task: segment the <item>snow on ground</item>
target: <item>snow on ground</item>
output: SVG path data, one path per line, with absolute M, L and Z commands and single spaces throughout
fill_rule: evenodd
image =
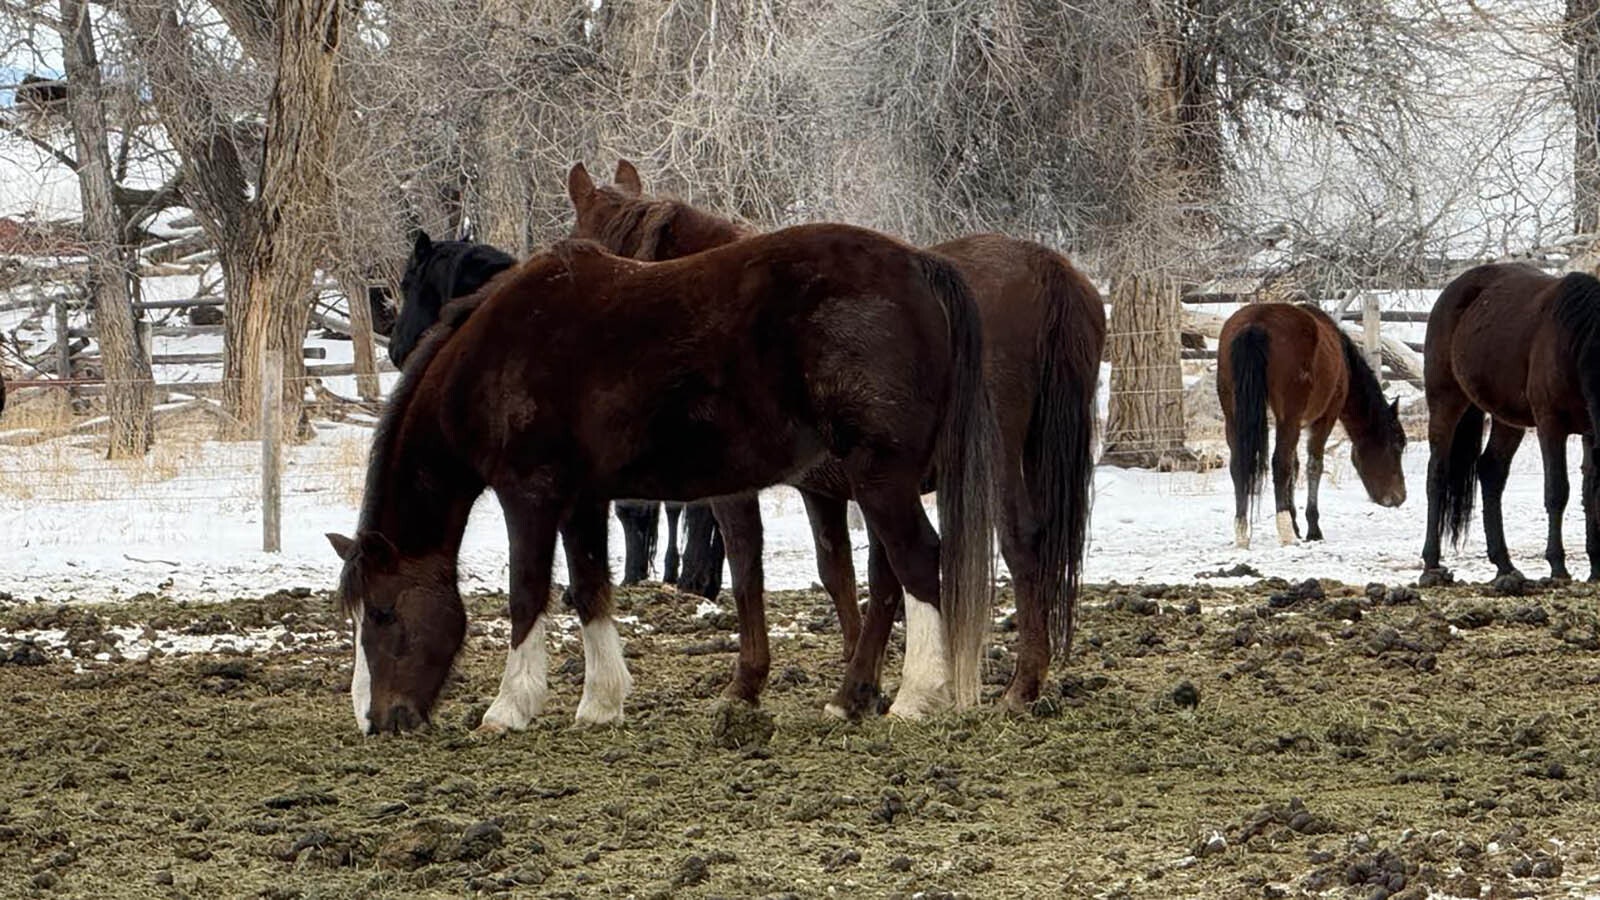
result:
M 283 488 L 283 551 L 262 553 L 257 444 L 167 442 L 145 463 L 107 463 L 93 447 L 5 447 L 0 463 L 0 590 L 22 599 L 110 601 L 149 591 L 187 599 L 218 599 L 298 587 L 332 587 L 340 566 L 323 535 L 355 528 L 369 430 L 358 426 L 324 426 L 314 441 L 288 451 Z M 1270 496 L 1255 517 L 1255 547 L 1242 551 L 1232 546 L 1232 489 L 1226 471 L 1167 473 L 1102 468 L 1098 471 L 1086 581 L 1187 582 L 1203 573 L 1245 562 L 1268 576 L 1337 578 L 1351 583 L 1412 581 L 1418 572 L 1424 525 L 1426 446 L 1412 445 L 1405 456 L 1411 498 L 1400 509 L 1383 509 L 1367 501 L 1342 446 L 1332 447 L 1321 499 L 1326 543 L 1279 547 L 1270 520 Z M 807 588 L 817 580 L 811 540 L 800 496 L 786 487 L 765 491 L 767 587 L 774 589 Z M 1516 561 L 1532 577 L 1548 573 L 1542 558 L 1545 524 L 1538 454 L 1525 448 L 1516 461 L 1505 501 L 1508 538 Z M 506 536 L 498 506 L 487 493 L 474 510 L 463 547 L 462 577 L 464 589 L 504 589 L 508 577 Z M 1445 562 L 1466 580 L 1485 580 L 1494 574 L 1483 555 L 1482 527 L 1475 521 L 1470 539 L 1459 553 L 1447 553 Z M 1567 514 L 1569 568 L 1585 575 L 1581 513 L 1575 498 Z M 611 549 L 614 572 L 621 569 L 621 528 L 612 520 Z M 857 577 L 865 574 L 865 535 L 855 532 Z M 1577 485 L 1577 441 L 1569 454 Z M 558 556 L 556 581 L 566 577 Z

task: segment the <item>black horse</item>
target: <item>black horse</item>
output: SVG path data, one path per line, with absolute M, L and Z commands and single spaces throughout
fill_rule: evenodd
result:
M 668 521 L 668 537 L 663 579 L 686 591 L 714 599 L 720 591 L 725 557 L 722 534 L 708 505 L 671 502 L 618 500 L 613 504 L 625 537 L 624 585 L 646 580 L 658 541 L 660 512 L 664 504 Z M 476 292 L 516 262 L 513 257 L 491 246 L 467 241 L 432 241 L 426 233 L 418 230 L 401 284 L 403 300 L 391 332 L 388 350 L 391 361 L 399 368 L 416 347 L 424 333 L 439 320 L 442 307 L 450 300 Z M 683 550 L 680 558 L 678 538 L 680 513 L 684 523 Z

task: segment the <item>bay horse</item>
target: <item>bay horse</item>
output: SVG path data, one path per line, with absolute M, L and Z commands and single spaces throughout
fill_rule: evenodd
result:
M 1523 264 L 1490 264 L 1469 269 L 1444 288 L 1429 315 L 1424 346 L 1424 383 L 1429 412 L 1428 522 L 1423 553 L 1423 584 L 1447 582 L 1450 573 L 1440 565 L 1440 541 L 1447 530 L 1454 545 L 1460 542 L 1471 519 L 1474 480 L 1481 482 L 1487 554 L 1501 576 L 1520 576 L 1510 558 L 1505 539 L 1501 501 L 1511 461 L 1529 426 L 1536 430 L 1542 452 L 1548 529 L 1546 556 L 1554 579 L 1569 580 L 1561 527 L 1569 492 L 1566 439 L 1573 434 L 1582 435 L 1582 493 L 1591 581 L 1600 580 L 1600 485 L 1596 475 L 1594 452 L 1596 423 L 1600 423 L 1600 281 L 1583 272 L 1557 277 Z M 1485 415 L 1492 421 L 1486 448 L 1483 435 Z
M 1297 446 L 1302 429 L 1306 430 L 1307 479 L 1306 540 L 1323 540 L 1317 501 L 1325 447 L 1335 422 L 1342 424 L 1352 444 L 1351 460 L 1371 500 L 1384 507 L 1398 507 L 1407 497 L 1401 461 L 1406 438 L 1399 419 L 1398 401 L 1389 402 L 1363 353 L 1329 315 L 1310 304 L 1260 303 L 1244 306 L 1226 320 L 1219 338 L 1217 392 L 1224 417 L 1236 503 L 1235 538 L 1237 546 L 1248 549 L 1250 539 L 1249 513 L 1268 466 L 1268 410 L 1276 424 L 1276 443 L 1270 456 L 1276 507 L 1275 520 L 1280 544 L 1289 545 L 1301 536 L 1293 497 L 1298 468 Z
M 1036 700 L 1054 649 L 1064 654 L 1070 645 L 1077 585 L 1086 539 L 1092 489 L 1095 397 L 1107 323 L 1099 293 L 1064 257 L 1040 245 L 995 234 L 979 234 L 929 248 L 953 261 L 972 288 L 982 322 L 987 360 L 986 379 L 999 427 L 1000 548 L 1013 576 L 1019 635 L 1017 666 L 1001 702 L 1017 710 Z M 821 581 L 834 601 L 844 635 L 848 672 L 828 711 L 852 719 L 881 708 L 880 676 L 887 642 L 902 601 L 902 589 L 887 561 L 882 541 L 869 525 L 869 606 L 862 626 L 846 511 L 852 488 L 835 461 L 808 472 L 798 483 L 811 522 Z M 574 236 L 593 238 L 620 254 L 661 259 L 680 257 L 751 237 L 753 229 L 677 201 L 646 197 L 636 166 L 621 159 L 611 186 L 597 187 L 581 163 L 569 173 L 569 195 L 577 214 Z M 737 561 L 729 554 L 736 577 L 760 578 L 760 559 Z
M 990 500 L 993 418 L 985 389 L 979 315 L 965 282 L 950 262 L 873 232 L 838 224 L 786 229 L 678 261 L 646 264 L 613 256 L 591 241 L 566 241 L 507 270 L 474 295 L 451 302 L 411 355 L 375 431 L 357 534 L 328 536 L 343 562 L 338 598 L 355 627 L 354 713 L 364 732 L 403 731 L 426 722 L 465 635 L 465 614 L 457 583 L 457 556 L 470 509 L 483 490 L 492 488 L 503 509 L 510 540 L 511 639 L 504 676 L 481 727 L 490 732 L 523 729 L 541 711 L 548 692 L 545 630 L 556 536 L 562 537 L 584 645 L 585 683 L 576 718 L 589 724 L 616 721 L 631 683 L 614 623 L 608 568 L 606 506 L 613 497 L 714 500 L 731 555 L 760 557 L 761 520 L 742 498 L 834 457 L 912 597 L 904 684 L 908 714 L 974 702 L 992 591 Z M 754 704 L 766 679 L 767 639 L 759 580 L 739 584 L 741 659 L 728 697 Z M 942 538 L 920 505 L 921 483 L 937 455 Z
M 510 255 L 490 245 L 461 240 L 435 241 L 419 228 L 401 281 L 404 303 L 390 329 L 389 357 L 396 367 L 402 367 L 425 331 L 438 321 L 443 306 L 451 300 L 472 294 L 516 262 Z M 668 532 L 663 580 L 682 589 L 713 600 L 720 592 L 724 558 L 722 537 L 708 506 L 690 503 L 685 519 L 684 550 L 680 575 L 679 518 L 686 504 L 671 502 L 665 504 Z M 623 586 L 647 580 L 658 539 L 660 515 L 663 505 L 660 501 L 618 500 L 614 505 L 615 514 L 621 524 L 625 539 Z

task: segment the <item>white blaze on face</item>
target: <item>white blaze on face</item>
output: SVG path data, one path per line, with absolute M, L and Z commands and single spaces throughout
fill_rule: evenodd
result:
M 354 634 L 355 660 L 351 685 L 351 695 L 353 708 L 359 731 L 364 734 L 370 733 L 371 723 L 371 673 L 362 642 L 361 624 L 364 617 L 364 607 L 358 604 L 354 611 Z
M 576 715 L 577 721 L 589 724 L 607 724 L 622 720 L 624 699 L 631 690 L 632 681 L 624 660 L 619 635 L 614 621 L 609 615 L 582 625 L 582 634 L 585 668 L 584 690 Z
M 915 719 L 952 706 L 954 694 L 949 675 L 948 662 L 940 613 L 933 605 L 907 596 L 905 612 L 906 628 L 906 651 L 902 679 L 889 715 Z
M 509 650 L 497 697 L 483 717 L 480 730 L 488 732 L 519 731 L 525 729 L 542 710 L 548 695 L 548 656 L 545 637 L 546 617 L 540 614 L 520 645 Z

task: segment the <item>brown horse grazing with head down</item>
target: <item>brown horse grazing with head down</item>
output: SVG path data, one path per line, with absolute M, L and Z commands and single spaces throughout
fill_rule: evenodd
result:
M 1106 328 L 1103 304 L 1096 290 L 1064 257 L 1040 245 L 986 233 L 931 247 L 954 262 L 972 288 L 983 323 L 988 383 L 999 426 L 1001 550 L 1013 576 L 1019 635 L 1017 666 L 1002 701 L 1016 709 L 1036 700 L 1052 654 L 1070 646 L 1077 582 L 1086 540 L 1092 480 L 1096 388 Z M 848 675 L 828 710 L 851 719 L 879 710 L 882 662 L 903 593 L 879 536 L 869 523 L 869 607 L 862 627 L 846 512 L 852 489 L 838 462 L 827 462 L 794 482 L 802 493 L 812 525 L 821 580 L 835 602 L 845 639 Z M 574 235 L 599 240 L 615 252 L 665 259 L 696 253 L 751 236 L 751 229 L 679 202 L 645 197 L 637 169 L 625 159 L 618 164 L 613 187 L 597 187 L 580 163 L 569 175 L 569 192 L 578 216 Z M 737 558 L 729 545 L 736 592 L 743 581 L 760 581 L 761 559 Z M 892 712 L 906 704 L 903 688 Z
M 1600 415 L 1600 281 L 1582 272 L 1556 277 L 1521 264 L 1489 264 L 1466 271 L 1443 290 L 1430 315 L 1426 332 L 1424 379 L 1429 412 L 1428 525 L 1423 552 L 1425 585 L 1446 582 L 1450 575 L 1439 563 L 1441 538 L 1447 529 L 1455 544 L 1463 537 L 1472 512 L 1473 480 L 1481 481 L 1487 551 L 1500 576 L 1522 577 L 1511 562 L 1504 534 L 1501 501 L 1512 459 L 1528 427 L 1536 428 L 1543 457 L 1548 528 L 1546 557 L 1554 579 L 1569 579 L 1560 524 L 1569 497 L 1566 446 L 1569 435 L 1582 436 L 1582 493 L 1591 581 L 1600 580 L 1600 482 L 1596 476 L 1594 448 Z M 1486 449 L 1482 446 L 1485 414 L 1493 420 Z
M 1268 408 L 1276 424 L 1276 446 L 1271 457 L 1279 540 L 1287 546 L 1300 536 L 1293 495 L 1298 466 L 1297 445 L 1302 428 L 1307 428 L 1307 540 L 1322 540 L 1317 500 L 1325 447 L 1335 421 L 1342 424 L 1352 443 L 1351 461 L 1373 501 L 1388 508 L 1402 504 L 1406 495 L 1401 459 L 1405 442 L 1396 402 L 1389 403 L 1362 352 L 1326 313 L 1313 306 L 1263 302 L 1243 307 L 1227 319 L 1219 338 L 1217 389 L 1230 451 L 1230 468 L 1236 495 L 1235 538 L 1239 547 L 1250 546 L 1249 512 L 1268 464 Z
M 351 691 L 358 725 L 369 732 L 406 730 L 426 721 L 463 640 L 465 619 L 456 576 L 457 554 L 470 510 L 485 488 L 493 489 L 503 509 L 511 543 L 511 646 L 498 695 L 482 722 L 490 732 L 524 728 L 541 711 L 547 694 L 545 627 L 556 535 L 562 537 L 583 638 L 586 676 L 577 718 L 588 723 L 618 720 L 630 682 L 612 615 L 605 515 L 610 498 L 635 497 L 675 500 L 740 495 L 791 478 L 829 457 L 837 459 L 864 513 L 885 543 L 889 564 L 915 597 L 906 690 L 959 704 L 975 701 L 992 589 L 990 502 L 992 416 L 983 387 L 981 335 L 976 309 L 963 279 L 946 260 L 869 231 L 840 225 L 792 228 L 681 261 L 649 265 L 613 256 L 592 242 L 565 242 L 514 267 L 471 296 L 452 302 L 412 355 L 375 434 L 358 534 L 329 538 L 344 561 L 340 599 L 355 621 L 356 667 Z M 743 647 L 730 695 L 754 704 L 767 677 L 765 617 L 739 596 Z M 760 555 L 760 519 L 724 518 L 729 552 Z M 935 533 L 920 503 L 920 484 L 937 454 L 943 537 Z

